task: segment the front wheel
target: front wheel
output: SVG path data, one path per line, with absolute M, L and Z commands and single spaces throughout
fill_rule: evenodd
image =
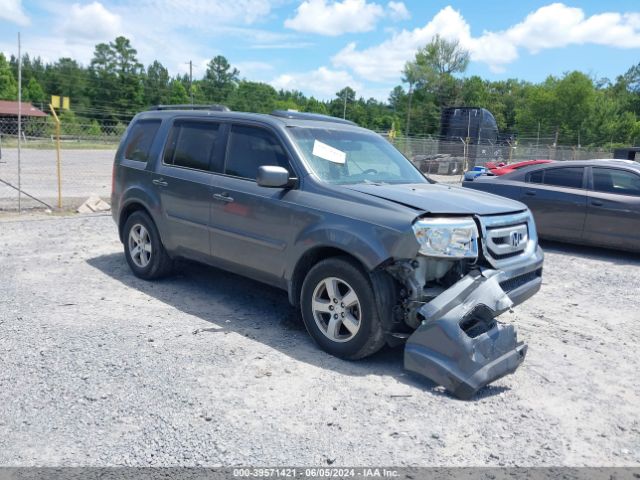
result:
M 382 326 L 377 308 L 373 289 L 369 278 L 355 262 L 346 257 L 338 257 L 321 261 L 310 270 L 303 283 L 300 300 L 304 323 L 309 333 L 320 346 L 329 353 L 338 357 L 348 359 L 359 359 L 372 354 L 379 350 L 385 343 Z

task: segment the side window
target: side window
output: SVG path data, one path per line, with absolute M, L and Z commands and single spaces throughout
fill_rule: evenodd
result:
M 135 123 L 132 127 L 126 141 L 127 142 L 124 151 L 124 158 L 137 161 L 144 162 L 148 162 L 149 152 L 161 123 L 161 120 L 142 120 Z
M 225 174 L 250 179 L 256 179 L 259 166 L 281 166 L 290 171 L 287 156 L 281 144 L 272 133 L 262 128 L 247 126 L 233 125 L 230 132 L 228 142 L 225 169 Z
M 164 154 L 164 164 L 200 170 L 220 172 L 221 170 L 220 165 L 210 165 L 219 136 L 220 125 L 212 122 L 201 122 L 185 120 L 178 120 L 174 124 L 169 135 Z
M 546 169 L 544 175 L 544 184 L 564 187 L 569 188 L 582 188 L 583 182 L 583 176 L 584 168 L 580 167 L 569 167 L 565 168 L 558 168 Z
M 531 172 L 527 174 L 526 178 L 526 182 L 529 183 L 535 183 L 539 184 L 543 183 L 543 170 L 536 170 L 538 171 Z
M 593 187 L 595 191 L 609 193 L 640 196 L 640 176 L 631 172 L 616 169 L 602 168 L 597 168 L 593 167 Z

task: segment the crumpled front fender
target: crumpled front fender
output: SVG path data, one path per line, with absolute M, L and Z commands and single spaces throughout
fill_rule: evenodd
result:
M 527 345 L 518 342 L 514 326 L 497 323 L 495 318 L 514 304 L 499 284 L 500 270 L 472 271 L 440 295 L 420 308 L 419 312 L 425 319 L 420 327 L 408 338 L 404 355 L 405 369 L 424 376 L 443 386 L 458 398 L 469 399 L 482 387 L 516 370 L 525 358 Z

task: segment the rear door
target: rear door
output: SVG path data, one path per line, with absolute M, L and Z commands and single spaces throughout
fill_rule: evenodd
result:
M 584 240 L 596 245 L 640 251 L 640 174 L 624 169 L 601 167 L 592 167 L 590 188 L 588 192 L 587 214 L 584 235 Z
M 540 169 L 530 172 L 526 176 L 526 184 L 522 191 L 520 200 L 530 208 L 534 216 L 538 232 L 542 237 L 559 240 L 577 241 L 581 239 L 585 221 L 587 196 L 586 192 L 585 167 L 559 167 Z
M 160 194 L 162 212 L 167 228 L 168 235 L 164 239 L 167 248 L 179 255 L 194 258 L 208 259 L 211 253 L 209 225 L 212 176 L 214 171 L 220 171 L 223 155 L 221 128 L 218 122 L 196 119 L 176 119 L 171 127 L 163 155 L 163 160 L 157 170 L 153 181 Z
M 287 151 L 283 143 L 272 130 L 256 125 L 232 124 L 229 129 L 224 174 L 215 176 L 211 206 L 211 222 L 213 251 L 218 263 L 226 264 L 235 271 L 274 284 L 282 281 L 285 262 L 285 250 L 291 239 L 291 227 L 292 209 L 287 202 L 288 189 L 260 187 L 256 182 L 258 166 L 273 165 L 285 167 L 294 176 Z

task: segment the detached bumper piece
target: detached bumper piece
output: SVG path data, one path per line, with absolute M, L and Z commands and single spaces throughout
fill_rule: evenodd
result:
M 508 309 L 514 304 L 499 284 L 501 272 L 495 270 L 473 271 L 430 302 L 420 308 L 419 312 L 425 319 L 420 327 L 408 338 L 404 354 L 404 364 L 406 369 L 424 376 L 443 386 L 459 399 L 470 400 L 479 389 L 500 378 L 515 371 L 524 360 L 528 348 L 523 342 L 518 343 L 515 329 L 512 325 L 498 324 L 494 318 Z

